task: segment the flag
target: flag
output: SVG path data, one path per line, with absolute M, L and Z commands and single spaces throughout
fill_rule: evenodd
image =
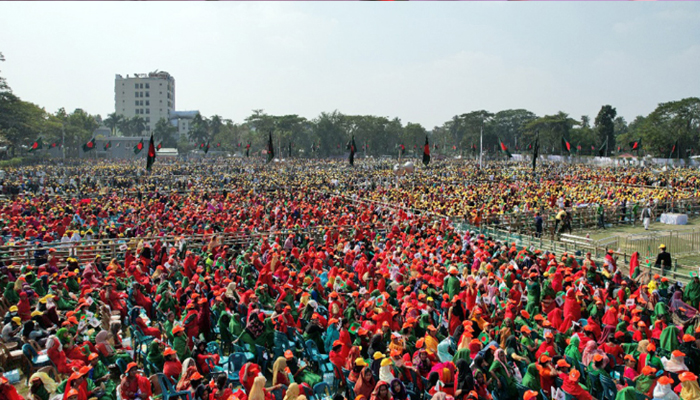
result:
M 562 136 L 561 140 L 562 142 L 562 151 L 564 151 L 570 154 L 571 152 L 571 144 Z
M 500 151 L 507 155 L 508 158 L 512 158 L 512 156 L 504 142 L 499 138 Z
M 55 148 L 59 145 L 55 142 L 51 144 L 51 148 Z
M 143 139 L 142 139 L 133 147 L 134 154 L 138 155 L 143 149 L 144 147 Z
M 638 139 L 638 140 L 630 142 L 629 144 L 632 151 L 639 150 L 641 146 L 641 139 Z
M 210 144 L 208 140 L 204 148 L 204 153 L 207 154 L 210 148 Z
M 270 130 L 269 134 L 267 154 L 267 159 L 266 163 L 267 163 L 271 162 L 274 158 L 274 150 L 273 146 L 272 137 L 271 131 Z
M 112 141 L 107 141 L 104 146 L 104 150 L 107 151 L 108 149 L 112 147 L 111 142 Z
M 471 149 L 472 147 L 472 152 L 475 153 L 477 152 L 477 148 L 476 144 L 472 144 Z
M 534 142 L 533 156 L 532 165 L 533 172 L 534 172 L 536 168 L 536 164 L 538 156 L 539 146 L 539 133 L 538 131 Z
M 601 157 L 605 156 L 607 147 L 607 138 L 606 140 L 603 145 L 602 145 L 598 151 L 598 155 Z
M 95 147 L 95 139 L 93 138 L 85 144 L 83 146 L 83 151 L 86 152 L 94 149 Z
M 582 148 L 583 147 L 579 144 L 578 146 L 577 144 L 577 152 L 580 152 Z
M 147 161 L 146 168 L 149 172 L 150 171 L 152 166 L 155 161 L 156 157 L 156 151 L 154 143 L 153 134 L 152 134 L 150 138 L 148 151 L 147 156 Z
M 351 140 L 348 142 L 347 147 L 350 151 L 350 152 L 348 160 L 350 165 L 354 165 L 354 157 L 356 150 L 356 144 L 354 139 L 354 135 L 352 135 Z
M 672 148 L 668 158 L 672 158 L 674 157 L 674 153 L 678 155 L 680 153 L 678 149 L 678 141 L 677 139 L 672 147 Z
M 156 147 L 157 150 L 160 150 L 162 147 L 162 142 L 160 142 Z
M 120 147 L 121 143 L 122 142 L 118 142 L 116 146 L 116 147 Z
M 405 146 L 402 144 L 400 144 L 400 155 L 403 155 L 405 152 Z
M 629 265 L 630 275 L 629 275 L 631 279 L 634 279 L 634 274 L 636 269 L 639 265 L 639 254 L 638 252 L 634 252 L 631 257 L 630 260 Z
M 251 143 L 249 142 L 246 147 L 246 154 L 245 152 L 247 159 L 249 156 L 249 152 L 251 145 Z
M 220 142 L 216 144 L 217 149 L 219 147 L 221 147 L 221 143 Z
M 31 152 L 42 149 L 43 147 L 43 142 L 41 137 L 40 136 L 30 147 L 29 152 Z
M 422 163 L 427 167 L 430 162 L 431 158 L 430 153 L 430 149 L 428 137 L 426 134 L 425 141 L 423 154 L 423 158 Z

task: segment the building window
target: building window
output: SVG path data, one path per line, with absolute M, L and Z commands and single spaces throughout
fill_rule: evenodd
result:
M 147 123 L 150 123 L 150 117 L 146 117 L 145 120 Z M 147 113 L 148 115 L 148 112 Z
M 139 88 L 139 84 L 137 83 L 135 83 L 135 89 L 138 89 Z
M 139 102 L 137 99 L 135 102 L 135 106 L 139 106 Z
M 145 86 L 146 89 L 149 89 L 150 87 L 149 83 L 146 83 Z
M 146 91 L 145 93 L 146 97 L 149 97 L 149 93 L 151 92 Z
M 148 100 L 146 100 L 146 104 L 144 105 L 149 106 L 150 105 L 150 101 Z
M 146 114 L 150 114 L 150 109 L 148 108 L 145 109 L 146 113 Z

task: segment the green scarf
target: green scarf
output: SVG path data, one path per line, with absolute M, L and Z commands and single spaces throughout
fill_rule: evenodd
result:
M 637 378 L 635 387 L 638 392 L 645 394 L 647 394 L 654 384 L 656 379 L 654 376 L 641 375 Z
M 539 372 L 535 363 L 532 363 L 528 365 L 525 376 L 524 376 L 522 381 L 522 385 L 527 387 L 532 390 L 539 392 L 541 389 L 540 381 Z
M 579 350 L 579 345 L 580 341 L 578 336 L 572 336 L 568 345 L 565 350 L 565 356 L 570 357 L 570 358 L 579 362 L 583 359 Z
M 679 349 L 680 345 L 678 339 L 679 331 L 678 327 L 674 325 L 670 325 L 663 330 L 660 337 L 660 347 L 670 353 L 675 350 Z
M 160 349 L 160 345 L 158 341 L 153 341 L 149 346 L 149 350 L 147 356 L 147 360 L 155 365 L 158 370 L 162 371 L 164 363 L 164 358 L 162 353 Z
M 452 361 L 456 364 L 458 360 L 463 360 L 467 361 L 471 363 L 472 360 L 470 356 L 470 352 L 469 348 L 464 348 L 457 350 L 457 351 L 454 356 Z
M 637 398 L 636 389 L 633 387 L 627 387 L 617 392 L 617 396 L 616 394 L 615 400 L 636 400 Z

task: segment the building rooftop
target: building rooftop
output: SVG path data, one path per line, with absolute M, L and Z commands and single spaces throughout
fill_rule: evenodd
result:
M 115 74 L 115 79 L 119 80 L 120 79 L 146 78 L 155 78 L 172 80 L 174 79 L 168 72 L 155 70 L 155 71 L 147 73 L 135 73 L 131 77 L 128 73 L 125 78 L 120 74 Z

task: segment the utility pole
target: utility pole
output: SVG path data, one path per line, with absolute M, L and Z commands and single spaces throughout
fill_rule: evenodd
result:
M 483 169 L 482 159 L 483 153 L 483 120 L 480 132 L 480 145 L 479 164 L 479 168 L 482 169 Z
M 62 156 L 63 162 L 65 165 L 65 122 L 63 122 L 62 125 Z

